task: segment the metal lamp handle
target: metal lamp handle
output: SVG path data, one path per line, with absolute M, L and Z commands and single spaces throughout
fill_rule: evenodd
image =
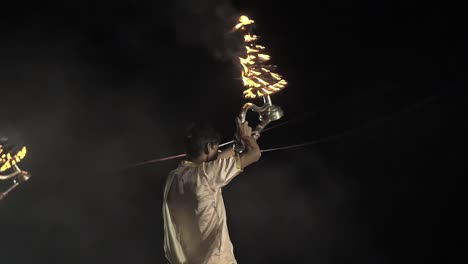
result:
M 31 175 L 30 173 L 26 171 L 22 171 L 18 166 L 17 164 L 13 165 L 14 172 L 11 173 L 7 175 L 0 175 L 0 180 L 6 180 L 12 178 L 14 178 L 14 184 L 4 191 L 0 193 L 0 200 L 4 199 L 9 192 L 10 192 L 21 184 L 29 179 Z

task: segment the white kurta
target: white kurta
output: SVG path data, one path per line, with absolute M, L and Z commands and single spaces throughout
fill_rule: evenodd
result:
M 164 191 L 163 209 L 164 227 L 164 249 L 167 260 L 172 264 L 237 264 L 228 232 L 225 208 L 221 189 L 241 172 L 239 159 L 237 155 L 228 158 L 197 164 L 187 161 L 182 161 L 177 168 L 170 173 L 167 179 Z

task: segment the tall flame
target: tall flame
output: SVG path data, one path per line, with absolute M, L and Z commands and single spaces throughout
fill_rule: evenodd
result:
M 267 63 L 270 59 L 269 55 L 264 53 L 266 47 L 256 44 L 258 36 L 251 34 L 251 27 L 255 22 L 246 16 L 240 16 L 238 23 L 233 29 L 233 31 L 240 31 L 244 33 L 245 57 L 238 57 L 242 68 L 241 73 L 243 84 L 246 88 L 243 93 L 246 98 L 255 98 L 276 93 L 286 87 L 287 83 L 278 73 L 273 72 L 276 67 Z
M 0 168 L 0 173 L 9 169 L 13 166 L 17 164 L 26 157 L 27 149 L 28 148 L 24 147 L 16 153 L 18 154 L 13 155 L 13 156 L 9 153 L 3 153 L 3 150 L 0 144 L 0 155 L 1 153 L 0 160 L 0 164 L 3 164 Z

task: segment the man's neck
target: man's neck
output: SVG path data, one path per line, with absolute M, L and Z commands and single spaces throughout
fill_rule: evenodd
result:
M 206 159 L 205 157 L 201 156 L 194 158 L 188 158 L 187 160 L 193 163 L 199 164 L 205 161 Z

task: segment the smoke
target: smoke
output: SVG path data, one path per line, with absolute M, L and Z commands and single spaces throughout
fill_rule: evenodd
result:
M 208 0 L 198 1 L 188 0 L 171 1 L 168 16 L 168 20 L 170 24 L 174 29 L 176 33 L 176 37 L 183 43 L 200 47 L 204 49 L 215 58 L 222 61 L 230 61 L 236 57 L 242 46 L 242 39 L 240 35 L 230 33 L 238 18 L 241 14 L 236 10 L 230 1 Z
M 167 12 L 169 25 L 176 31 L 177 40 L 186 45 L 166 50 L 146 44 L 150 36 L 148 27 L 163 21 L 127 21 L 118 23 L 120 17 L 111 19 L 104 17 L 104 26 L 87 25 L 91 37 L 71 27 L 52 34 L 19 29 L 0 45 L 0 88 L 0 137 L 7 136 L 13 144 L 28 146 L 28 154 L 19 167 L 32 173 L 31 179 L 10 193 L 0 204 L 0 254 L 5 263 L 32 263 L 37 261 L 51 263 L 163 263 L 161 200 L 165 175 L 178 164 L 175 160 L 152 166 L 127 169 L 128 165 L 145 160 L 181 153 L 180 140 L 185 121 L 196 115 L 224 111 L 231 102 L 222 102 L 215 111 L 207 98 L 171 98 L 165 94 L 170 89 L 179 90 L 179 94 L 191 89 L 200 94 L 195 88 L 189 75 L 185 81 L 175 72 L 184 70 L 208 80 L 211 76 L 200 62 L 180 57 L 177 49 L 196 45 L 222 61 L 230 61 L 239 47 L 236 36 L 227 34 L 239 16 L 228 1 L 170 1 Z M 248 169 L 227 187 L 224 193 L 231 236 L 240 263 L 271 263 L 273 259 L 286 263 L 302 262 L 304 258 L 316 263 L 346 262 L 333 256 L 341 256 L 344 260 L 361 244 L 366 244 L 366 237 L 357 223 L 353 211 L 356 200 L 356 191 L 340 172 L 330 170 L 317 152 L 305 152 L 294 155 L 265 153 L 260 162 Z M 194 112 L 190 107 L 181 109 L 181 99 L 199 105 Z M 184 62 L 184 67 L 168 67 L 167 59 Z M 218 84 L 228 85 L 223 78 L 219 76 Z M 134 55 L 143 60 L 133 60 Z M 3 181 L 1 187 L 9 184 Z
M 165 111 L 164 104 L 158 104 L 158 98 L 148 97 L 145 92 L 148 88 L 159 89 L 158 84 L 143 83 L 135 81 L 112 85 L 103 69 L 84 60 L 80 45 L 85 41 L 81 34 L 72 38 L 28 33 L 23 33 L 18 37 L 12 37 L 0 47 L 0 52 L 2 59 L 0 85 L 2 89 L 0 109 L 0 136 L 9 137 L 9 142 L 18 146 L 27 146 L 28 154 L 20 164 L 20 168 L 31 172 L 33 176 L 28 181 L 12 191 L 0 204 L 0 226 L 4 227 L 1 232 L 0 251 L 6 263 L 29 263 L 42 259 L 49 263 L 95 263 L 106 261 L 127 263 L 134 260 L 143 263 L 158 262 L 162 256 L 160 252 L 154 252 L 154 248 L 163 248 L 158 233 L 162 224 L 155 221 L 154 233 L 144 235 L 154 237 L 154 243 L 149 243 L 140 237 L 147 231 L 134 226 L 146 219 L 151 219 L 142 208 L 149 204 L 131 199 L 146 186 L 151 186 L 155 199 L 151 202 L 153 213 L 158 213 L 162 175 L 154 171 L 137 170 L 125 171 L 126 167 L 136 161 L 177 151 L 173 146 L 171 134 L 177 135 L 176 129 L 167 122 L 167 117 L 158 117 L 150 114 L 148 108 L 160 113 Z M 13 183 L 4 181 L 0 185 L 2 192 Z M 122 249 L 116 255 L 115 248 Z M 145 177 L 151 173 L 152 179 Z
M 295 153 L 265 153 L 259 162 L 246 169 L 242 174 L 225 189 L 224 194 L 228 215 L 229 228 L 236 255 L 239 261 L 245 263 L 269 263 L 274 259 L 280 262 L 298 263 L 306 259 L 314 263 L 335 263 L 349 262 L 364 248 L 368 248 L 368 243 L 365 231 L 358 223 L 355 209 L 358 196 L 356 187 L 351 183 L 338 171 L 333 170 L 320 158 L 320 154 L 313 150 L 303 150 Z

